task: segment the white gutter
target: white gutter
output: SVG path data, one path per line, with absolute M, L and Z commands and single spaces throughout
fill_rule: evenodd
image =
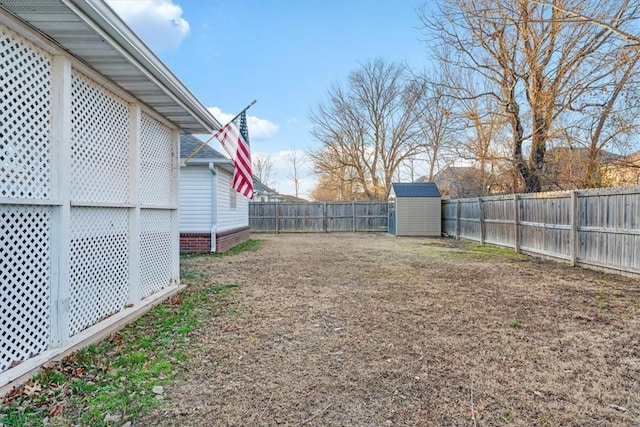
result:
M 205 159 L 191 158 L 188 163 L 184 163 L 184 159 L 181 159 L 180 166 L 185 167 L 188 165 L 207 165 L 212 166 L 210 165 L 218 166 L 227 171 L 233 174 L 234 170 L 234 161 L 225 158 Z
M 137 66 L 149 79 L 162 88 L 178 104 L 186 110 L 210 133 L 223 126 L 208 110 L 179 80 L 120 18 L 103 0 L 61 0 L 64 4 L 90 24 L 93 30 L 106 40 L 122 55 L 129 61 Z

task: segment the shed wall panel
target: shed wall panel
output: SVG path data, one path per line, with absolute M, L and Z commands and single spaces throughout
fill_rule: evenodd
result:
M 441 236 L 441 199 L 436 197 L 409 197 L 407 198 L 396 198 L 396 235 L 401 236 Z

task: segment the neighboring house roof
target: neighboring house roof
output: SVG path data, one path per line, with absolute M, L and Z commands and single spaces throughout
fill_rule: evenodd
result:
M 259 194 L 257 193 L 266 194 L 277 194 L 276 190 L 272 189 L 263 183 L 254 175 L 253 176 L 253 183 L 254 193 Z
M 480 171 L 478 168 L 471 166 L 448 166 L 437 173 L 434 179 L 435 182 L 439 179 L 443 180 L 450 179 L 459 179 L 460 177 L 476 175 L 480 173 Z
M 441 197 L 441 194 L 437 187 L 435 183 L 431 182 L 423 182 L 421 183 L 392 183 L 392 190 L 396 197 Z
M 470 166 L 449 166 L 439 171 L 435 176 L 434 180 L 444 197 L 449 197 L 460 198 L 477 196 L 484 193 L 481 182 L 482 173 L 480 169 Z
M 286 195 L 280 195 L 280 196 L 284 202 L 309 202 L 306 199 L 298 197 L 292 195 L 288 195 L 284 194 Z
M 543 190 L 550 190 L 580 188 L 584 185 L 589 159 L 589 149 L 584 147 L 568 147 L 562 146 L 548 149 L 545 154 L 545 163 L 542 172 L 542 186 Z M 616 154 L 602 150 L 597 153 L 597 159 L 598 169 L 603 166 L 612 165 L 619 161 L 623 158 Z M 599 169 L 598 174 L 602 176 Z
M 569 147 L 562 146 L 558 147 L 553 147 L 546 150 L 545 155 L 545 162 L 554 162 L 565 163 L 569 161 L 577 161 L 586 163 L 589 155 L 589 149 L 585 147 Z M 621 156 L 601 149 L 598 153 L 598 159 L 602 164 L 610 163 L 623 157 Z
M 263 195 L 269 197 L 269 201 L 288 202 L 308 202 L 308 200 L 291 195 L 286 195 L 280 194 L 275 190 L 269 187 L 260 181 L 259 178 L 254 175 L 253 178 L 253 184 L 254 194 L 257 196 Z
M 103 0 L 40 0 L 36 1 L 14 0 L 0 0 L 0 7 L 12 14 L 60 46 L 62 50 L 74 55 L 174 123 L 187 132 L 196 133 L 209 133 L 222 126 L 207 109 L 140 39 Z

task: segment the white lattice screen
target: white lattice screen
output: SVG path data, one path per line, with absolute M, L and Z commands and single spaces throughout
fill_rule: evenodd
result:
M 51 57 L 14 33 L 0 26 L 0 91 L 2 103 L 0 110 L 0 197 L 13 198 L 47 199 L 51 197 L 51 161 L 49 135 L 50 131 L 51 63 Z
M 117 203 L 127 203 L 129 194 L 128 179 L 128 105 L 124 100 L 100 86 L 75 70 L 72 76 L 72 171 L 71 196 L 74 201 Z
M 173 146 L 171 129 L 143 112 L 141 120 L 140 135 L 141 166 L 140 177 L 140 201 L 142 205 L 151 206 L 170 206 L 174 204 L 176 197 L 173 190 Z
M 76 69 L 77 60 L 64 53 L 54 57 L 38 46 L 47 47 L 41 37 L 25 38 L 0 24 L 0 374 L 17 365 L 28 367 L 26 361 L 52 348 L 68 345 L 71 337 L 124 309 L 128 302 L 138 304 L 138 284 L 142 298 L 147 298 L 169 286 L 177 273 L 177 249 L 173 243 L 177 197 L 175 190 L 176 148 L 172 130 L 150 113 L 140 114 L 140 158 L 131 147 L 130 122 L 137 108 L 146 108 L 126 101 L 127 95 L 116 88 L 107 89 L 99 83 L 100 78 L 83 68 L 83 74 Z M 71 114 L 60 114 L 52 100 L 52 92 L 71 97 Z M 140 170 L 138 191 L 131 191 L 133 166 Z M 71 143 L 52 146 L 51 139 L 53 123 L 56 135 Z M 130 258 L 131 250 L 138 247 L 141 253 Z M 63 76 L 71 67 L 71 83 Z M 130 235 L 131 230 L 140 230 L 140 236 Z
M 50 337 L 50 280 L 51 246 L 50 241 L 51 207 L 34 207 L 3 205 L 0 214 L 0 372 L 6 370 L 14 363 L 21 362 L 48 349 Z
M 169 286 L 172 276 L 172 218 L 173 212 L 170 210 L 163 210 L 143 209 L 141 212 L 140 268 L 141 278 L 141 290 L 142 298 L 145 298 L 160 290 Z
M 128 247 L 129 243 L 128 228 L 128 209 L 109 208 L 77 207 L 72 209 L 71 214 L 70 289 L 70 336 L 81 331 L 110 315 L 124 308 L 128 297 Z

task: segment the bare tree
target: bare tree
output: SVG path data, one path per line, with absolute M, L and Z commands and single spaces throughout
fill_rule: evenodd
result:
M 354 168 L 344 164 L 337 158 L 322 150 L 308 152 L 307 156 L 313 160 L 318 178 L 316 185 L 311 195 L 314 200 L 356 200 L 367 199 L 361 185 Z
M 273 167 L 273 163 L 270 157 L 257 156 L 253 156 L 252 162 L 253 164 L 253 174 L 263 183 L 268 186 L 271 185 L 271 176 Z
M 612 60 L 617 60 L 621 63 L 614 71 L 617 75 L 617 79 L 610 82 L 604 90 L 606 94 L 599 105 L 584 108 L 591 110 L 591 114 L 586 116 L 590 119 L 580 123 L 586 123 L 585 133 L 587 134 L 588 150 L 586 169 L 582 187 L 598 187 L 602 185 L 601 163 L 605 148 L 615 146 L 618 152 L 626 151 L 624 146 L 630 142 L 626 136 L 637 134 L 640 124 L 638 120 L 640 111 L 637 107 L 640 93 L 638 89 L 638 82 L 637 76 L 639 69 L 640 49 L 636 49 L 629 55 L 623 55 Z
M 538 0 L 531 0 L 540 4 L 552 7 L 566 14 L 567 17 L 571 18 L 575 18 L 594 25 L 600 26 L 623 38 L 633 46 L 640 46 L 640 36 L 631 33 L 602 20 L 594 16 L 588 16 L 576 9 L 567 8 L 562 5 L 552 1 Z M 625 1 L 625 6 L 629 5 L 630 1 Z M 634 8 L 638 7 L 637 3 Z
M 499 105 L 498 113 L 509 123 L 512 141 L 511 160 L 525 182 L 525 191 L 540 191 L 547 143 L 556 137 L 560 117 L 565 114 L 571 114 L 579 103 L 603 103 L 596 91 L 606 81 L 611 82 L 615 77 L 615 66 L 602 53 L 620 49 L 620 41 L 611 37 L 614 33 L 608 28 L 593 25 L 583 20 L 570 19 L 572 15 L 563 10 L 589 10 L 609 27 L 622 30 L 637 15 L 637 9 L 629 7 L 628 0 L 551 0 L 547 3 L 530 0 L 516 0 L 509 2 L 498 0 L 439 0 L 440 14 L 435 16 L 428 15 L 428 9 L 423 9 L 420 16 L 425 28 L 441 42 L 443 47 L 438 58 L 453 67 L 469 71 L 479 83 L 472 96 L 477 98 L 493 97 Z M 563 7 L 552 7 L 549 3 Z
M 427 164 L 427 177 L 429 181 L 433 181 L 437 171 L 452 163 L 456 140 L 461 136 L 459 119 L 454 110 L 456 101 L 447 91 L 448 86 L 445 82 L 449 79 L 446 70 L 440 72 L 432 71 L 423 77 L 426 91 L 420 110 L 422 115 L 420 123 L 422 146 L 421 154 L 425 157 Z
M 389 64 L 382 60 L 375 60 L 365 64 L 358 70 L 349 75 L 345 85 L 336 85 L 329 90 L 327 102 L 319 105 L 310 115 L 313 126 L 312 134 L 323 146 L 317 151 L 310 153 L 316 172 L 332 174 L 337 169 L 346 170 L 362 189 L 367 199 L 381 199 L 387 194 L 394 173 L 403 161 L 415 155 L 420 149 L 420 136 L 421 104 L 425 91 L 425 84 L 411 78 L 406 67 L 400 64 Z
M 479 195 L 491 194 L 493 185 L 497 175 L 504 173 L 512 164 L 507 157 L 505 151 L 505 141 L 504 130 L 507 124 L 502 116 L 494 114 L 495 110 L 499 108 L 494 98 L 486 97 L 478 98 L 470 97 L 460 103 L 460 110 L 458 111 L 465 123 L 465 138 L 461 140 L 457 148 L 460 157 L 471 161 L 477 165 L 479 172 L 477 176 L 480 191 Z
M 348 173 L 346 169 L 336 169 L 330 174 L 321 174 L 314 188 L 311 193 L 311 199 L 319 201 L 323 201 L 360 200 L 365 199 L 364 194 L 354 180 L 348 177 Z
M 291 149 L 288 153 L 288 159 L 290 168 L 287 177 L 293 182 L 294 186 L 295 193 L 295 197 L 299 197 L 299 193 L 300 181 L 301 178 L 300 173 L 303 166 L 304 166 L 305 160 L 299 156 L 299 154 L 294 145 L 292 145 Z

